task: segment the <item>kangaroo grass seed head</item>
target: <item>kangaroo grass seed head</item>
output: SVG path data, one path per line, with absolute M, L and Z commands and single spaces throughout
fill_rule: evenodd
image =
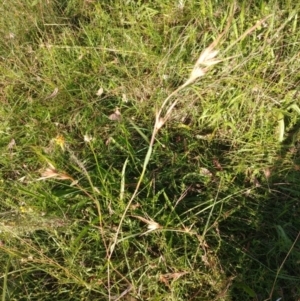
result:
M 219 51 L 217 50 L 213 50 L 212 47 L 208 46 L 210 47 L 205 48 L 202 52 L 197 61 L 195 65 L 196 68 L 196 66 L 200 66 L 202 65 L 208 67 L 218 63 L 221 60 L 216 60 L 214 59 L 217 55 Z
M 214 49 L 210 46 L 203 50 L 195 64 L 190 76 L 188 80 L 186 81 L 186 85 L 193 83 L 196 79 L 205 75 L 209 67 L 218 63 L 221 61 L 214 58 L 217 56 L 218 52 L 217 50 L 212 50 Z

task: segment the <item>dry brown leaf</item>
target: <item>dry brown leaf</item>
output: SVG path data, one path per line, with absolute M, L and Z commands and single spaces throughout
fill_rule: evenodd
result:
M 117 107 L 115 111 L 115 112 L 110 115 L 109 116 L 108 118 L 113 121 L 120 121 L 121 119 L 121 113 Z

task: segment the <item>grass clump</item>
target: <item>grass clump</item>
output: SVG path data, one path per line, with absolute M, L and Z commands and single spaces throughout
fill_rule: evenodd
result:
M 178 1 L 127 2 L 69 1 L 14 1 L 1 4 L 1 57 L 0 114 L 1 148 L 0 255 L 2 300 L 95 300 L 294 300 L 299 298 L 299 160 L 298 148 L 299 100 L 299 26 L 298 21 L 299 5 L 291 3 L 265 2 L 238 3 Z

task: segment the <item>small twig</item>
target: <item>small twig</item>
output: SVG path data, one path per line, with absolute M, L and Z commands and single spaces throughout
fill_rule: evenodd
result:
M 122 292 L 119 296 L 115 297 L 112 298 L 113 301 L 117 301 L 119 300 L 126 295 L 132 290 L 132 286 L 129 286 L 126 290 Z

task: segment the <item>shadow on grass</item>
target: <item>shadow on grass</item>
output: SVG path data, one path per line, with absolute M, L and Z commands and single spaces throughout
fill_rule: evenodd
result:
M 254 175 L 237 174 L 232 177 L 234 167 L 230 166 L 230 161 L 226 157 L 230 149 L 229 144 L 221 144 L 217 142 L 208 143 L 207 148 L 198 149 L 198 154 L 204 153 L 205 161 L 201 165 L 206 167 L 197 173 L 189 170 L 191 161 L 184 167 L 183 162 L 178 163 L 181 167 L 178 174 L 178 183 L 168 184 L 168 177 L 163 177 L 165 165 L 158 168 L 156 173 L 160 174 L 161 185 L 169 195 L 174 195 L 174 187 L 180 187 L 179 183 L 187 188 L 187 192 L 185 196 L 176 207 L 177 213 L 186 221 L 202 231 L 209 215 L 211 203 L 215 200 L 214 210 L 208 231 L 205 236 L 208 251 L 216 252 L 222 271 L 226 276 L 229 282 L 223 281 L 220 292 L 211 292 L 212 300 L 247 300 L 251 301 L 282 300 L 297 300 L 300 295 L 299 285 L 300 281 L 300 242 L 299 238 L 300 222 L 299 218 L 300 214 L 300 150 L 297 138 L 300 127 L 299 122 L 293 128 L 277 153 L 277 159 L 273 166 L 260 171 Z M 203 300 L 203 286 L 190 290 L 189 300 Z M 175 136 L 176 146 L 174 152 L 184 152 L 184 147 L 177 144 L 184 143 L 184 137 L 180 134 Z M 198 269 L 203 268 L 200 263 L 193 268 Z M 210 175 L 200 174 L 206 171 L 211 171 Z M 228 169 L 228 179 L 226 179 L 226 165 Z M 195 155 L 197 161 L 202 159 Z M 177 169 L 173 166 L 169 168 Z
M 253 184 L 257 186 L 255 193 L 251 193 L 243 200 L 244 204 L 235 212 L 219 224 L 219 229 L 223 238 L 219 255 L 223 268 L 230 274 L 235 274 L 236 276 L 228 292 L 228 296 L 232 296 L 230 300 L 251 300 L 255 301 L 272 300 L 298 300 L 300 293 L 299 287 L 300 279 L 300 243 L 299 239 L 300 221 L 300 176 L 299 172 L 300 156 L 299 143 L 296 138 L 300 128 L 300 122 L 294 126 L 278 153 L 278 159 L 272 168 L 266 169 L 261 179 L 256 178 Z

